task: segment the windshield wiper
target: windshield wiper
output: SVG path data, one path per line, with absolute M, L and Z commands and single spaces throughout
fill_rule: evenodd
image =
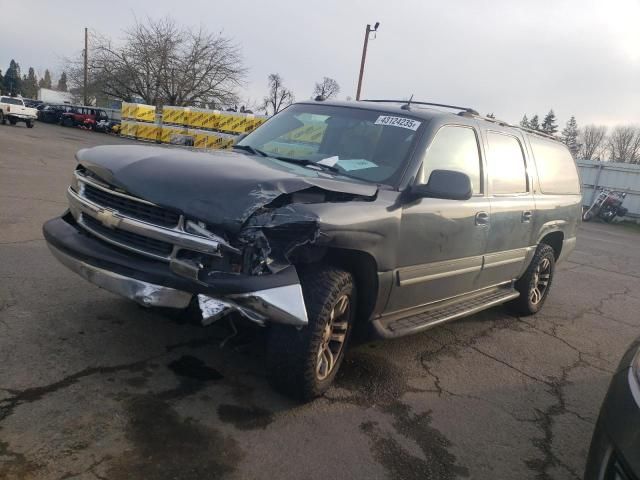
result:
M 310 160 L 304 159 L 299 159 L 284 157 L 276 156 L 271 157 L 285 162 L 307 166 L 318 167 L 322 170 L 328 170 L 336 173 L 340 173 L 340 171 L 337 167 L 319 163 Z
M 249 145 L 233 145 L 232 149 L 238 149 L 246 151 L 254 155 L 258 155 L 264 157 L 268 157 L 269 155 L 261 150 L 255 148 Z

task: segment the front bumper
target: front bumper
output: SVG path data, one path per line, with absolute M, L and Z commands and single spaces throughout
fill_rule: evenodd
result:
M 176 275 L 166 263 L 133 255 L 99 240 L 80 229 L 70 214 L 45 222 L 43 229 L 44 236 L 52 253 L 61 263 L 92 283 L 109 291 L 133 300 L 143 305 L 183 309 L 187 307 L 196 295 L 203 314 L 203 322 L 208 323 L 226 310 L 236 310 L 255 322 L 262 323 L 273 322 L 301 326 L 307 325 L 308 320 L 302 291 L 295 267 L 291 266 L 277 274 L 256 276 L 234 274 L 221 272 L 206 284 Z

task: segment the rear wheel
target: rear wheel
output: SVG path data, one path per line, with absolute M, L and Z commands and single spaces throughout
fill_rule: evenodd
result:
M 0 113 L 0 124 L 4 125 L 6 124 L 6 120 L 3 112 L 1 110 Z
M 300 329 L 284 325 L 273 325 L 269 332 L 267 352 L 267 366 L 270 382 L 275 389 L 291 397 L 305 401 L 323 394 L 330 386 L 341 364 L 354 321 L 356 290 L 351 274 L 343 270 L 327 266 L 321 266 L 311 270 L 302 272 L 300 276 L 309 322 L 307 326 Z
M 9 123 L 12 125 L 16 125 L 17 124 L 17 120 L 14 120 L 16 119 L 10 117 L 9 119 Z
M 508 304 L 511 310 L 520 315 L 531 315 L 537 313 L 542 307 L 548 295 L 551 285 L 555 268 L 555 253 L 552 247 L 546 244 L 539 244 L 533 258 L 529 266 L 524 274 L 515 284 L 516 290 L 520 292 L 520 296 Z
M 34 123 L 33 120 L 27 120 L 26 123 L 27 128 L 32 128 L 34 127 Z

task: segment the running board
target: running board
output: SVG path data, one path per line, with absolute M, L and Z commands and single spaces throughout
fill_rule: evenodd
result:
M 509 285 L 502 287 L 494 288 L 477 293 L 435 303 L 427 307 L 423 312 L 413 315 L 400 318 L 396 315 L 387 319 L 381 318 L 376 321 L 376 329 L 385 337 L 397 337 L 421 331 L 445 322 L 470 315 L 517 298 L 521 294 Z

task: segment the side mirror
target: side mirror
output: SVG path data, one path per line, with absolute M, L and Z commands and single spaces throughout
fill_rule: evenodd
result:
M 417 198 L 436 198 L 456 200 L 466 200 L 472 197 L 473 191 L 470 178 L 464 173 L 448 170 L 434 170 L 430 175 L 429 179 L 427 184 L 415 185 L 411 187 L 410 192 L 411 196 Z

